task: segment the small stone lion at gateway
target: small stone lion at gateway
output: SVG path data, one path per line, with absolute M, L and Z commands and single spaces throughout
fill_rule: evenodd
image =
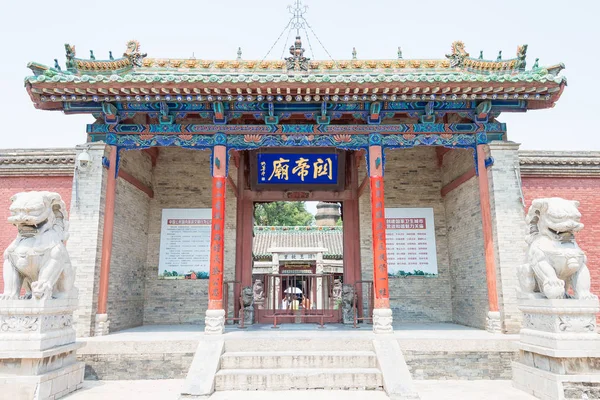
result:
M 533 298 L 545 297 L 549 299 L 558 299 L 572 297 L 578 299 L 593 299 L 598 298 L 590 292 L 590 273 L 586 263 L 586 257 L 584 253 L 576 243 L 574 233 L 583 229 L 583 225 L 580 221 L 581 215 L 578 209 L 579 202 L 567 200 L 560 198 L 545 198 L 534 200 L 528 212 L 526 220 L 530 230 L 526 240 L 529 245 L 527 256 L 527 263 L 519 267 L 518 274 L 522 296 Z M 569 289 L 573 290 L 573 295 L 569 296 Z
M 75 272 L 71 264 L 65 245 L 68 235 L 68 221 L 66 207 L 58 193 L 33 191 L 18 193 L 12 197 L 10 208 L 11 215 L 7 220 L 18 228 L 17 237 L 8 247 L 4 253 L 3 275 L 4 281 L 4 293 L 0 295 L 0 299 L 17 299 L 24 284 L 27 298 L 46 299 L 67 297 L 73 286 L 75 278 Z

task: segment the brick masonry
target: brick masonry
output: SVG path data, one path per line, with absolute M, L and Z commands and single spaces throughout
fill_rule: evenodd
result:
M 186 376 L 192 360 L 194 356 L 194 352 L 187 353 L 160 353 L 156 354 L 140 353 L 112 354 L 88 354 L 78 355 L 78 361 L 85 362 L 85 380 L 133 380 L 156 379 L 182 379 Z
M 492 141 L 489 145 L 489 154 L 493 159 L 494 163 L 488 173 L 495 254 L 498 300 L 502 323 L 502 330 L 507 333 L 518 333 L 521 327 L 522 316 L 517 304 L 517 289 L 519 285 L 516 272 L 518 266 L 524 262 L 527 248 L 524 238 L 526 230 L 525 219 L 520 182 L 520 169 L 518 152 L 519 144 L 508 142 Z
M 145 271 L 147 254 L 149 211 L 151 200 L 148 195 L 130 183 L 122 179 L 118 179 L 116 189 L 114 226 L 113 231 L 113 243 L 109 281 L 109 288 L 107 310 L 110 323 L 110 331 L 116 331 L 142 325 L 143 321 Z M 152 167 L 150 157 L 145 153 L 138 151 L 126 151 L 121 154 L 120 170 L 128 173 L 147 186 L 151 186 L 152 174 Z
M 414 380 L 477 380 L 481 379 L 492 380 L 508 380 L 512 378 L 511 362 L 517 359 L 518 351 L 422 351 L 404 350 L 403 355 Z
M 438 266 L 438 277 L 411 276 L 402 278 L 390 278 L 389 284 L 390 292 L 390 305 L 393 311 L 395 322 L 452 322 L 452 309 L 446 216 L 441 195 L 442 179 L 435 148 L 417 148 L 413 149 L 388 150 L 385 155 L 386 159 L 385 176 L 385 208 L 404 207 L 430 207 L 434 209 L 434 213 Z M 362 273 L 363 279 L 372 279 L 372 242 L 370 198 L 370 191 L 368 185 L 359 201 Z M 362 171 L 360 181 L 366 172 Z
M 210 168 L 210 152 L 170 148 L 161 148 L 153 176 L 154 199 L 150 200 L 150 207 L 148 231 L 148 248 L 147 260 L 144 274 L 145 280 L 144 324 L 196 324 L 203 323 L 208 303 L 208 280 L 158 280 L 158 270 L 162 208 L 210 208 L 212 203 Z M 235 269 L 235 241 L 236 199 L 230 187 L 226 193 L 225 248 L 225 280 L 233 280 Z M 229 172 L 232 177 L 238 176 L 235 167 L 231 167 Z
M 479 198 L 479 189 L 477 177 L 475 176 L 445 195 L 444 201 L 447 223 L 452 295 L 452 320 L 457 323 L 478 328 L 485 328 L 488 306 L 488 295 L 482 233 L 482 223 Z M 443 156 L 443 166 L 442 177 L 445 186 L 463 174 L 474 168 L 473 152 L 469 150 L 452 150 Z
M 79 290 L 79 304 L 78 309 L 74 314 L 74 321 L 78 337 L 91 335 L 94 327 L 94 321 L 97 309 L 98 290 L 103 226 L 104 204 L 107 171 L 102 165 L 102 157 L 107 156 L 110 149 L 101 143 L 87 145 L 91 160 L 89 167 L 85 170 L 76 170 L 73 180 L 70 220 L 70 238 L 67 244 L 67 248 L 73 265 L 76 269 L 76 280 L 75 284 Z M 78 147 L 78 153 L 83 150 L 84 146 Z

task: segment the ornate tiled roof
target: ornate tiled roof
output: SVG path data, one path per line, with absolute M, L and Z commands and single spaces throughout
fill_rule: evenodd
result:
M 14 149 L 0 150 L 0 176 L 22 176 L 26 175 L 45 176 L 58 176 L 73 175 L 76 155 L 76 150 L 72 148 L 67 148 L 63 149 Z
M 600 177 L 600 152 L 562 151 L 536 151 L 526 150 L 524 151 L 519 151 L 519 157 L 521 174 L 525 176 L 539 176 L 543 177 L 558 176 L 581 176 Z
M 56 60 L 54 68 L 36 63 L 28 64 L 34 74 L 25 79 L 27 89 L 37 107 L 48 109 L 62 109 L 62 102 L 78 101 L 189 101 L 319 101 L 400 100 L 517 99 L 527 99 L 533 102 L 529 108 L 548 108 L 557 100 L 567 79 L 559 74 L 565 65 L 560 64 L 548 67 L 539 67 L 537 60 L 531 69 L 526 69 L 526 45 L 519 46 L 515 58 L 490 60 L 469 57 L 462 42 L 453 42 L 451 53 L 440 59 L 404 59 L 399 52 L 397 59 L 377 60 L 310 60 L 304 57 L 299 36 L 291 50 L 292 57 L 274 61 L 242 60 L 222 60 L 149 58 L 141 52 L 138 41 L 130 41 L 122 58 L 103 60 L 77 58 L 74 46 L 66 45 L 66 69 L 61 68 Z
M 255 258 L 271 257 L 271 253 L 267 250 L 275 245 L 278 247 L 304 248 L 309 247 L 324 247 L 329 250 L 323 254 L 325 257 L 332 258 L 342 257 L 343 251 L 343 234 L 342 227 L 302 226 L 258 226 L 254 228 L 253 253 Z

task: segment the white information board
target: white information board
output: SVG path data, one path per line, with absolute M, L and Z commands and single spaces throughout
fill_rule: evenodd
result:
M 410 275 L 434 275 L 438 274 L 436 249 L 434 217 L 432 208 L 385 208 L 386 226 L 386 236 L 388 271 L 390 277 Z
M 206 209 L 162 209 L 162 216 L 158 275 L 162 278 L 182 278 L 187 274 L 194 271 L 199 279 L 208 278 L 210 254 L 211 214 L 211 208 Z

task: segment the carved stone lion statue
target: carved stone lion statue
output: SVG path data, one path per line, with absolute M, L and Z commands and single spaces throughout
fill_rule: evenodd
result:
M 245 325 L 251 325 L 254 321 L 254 299 L 253 288 L 249 286 L 245 286 L 247 287 L 243 287 L 240 297 L 240 312 L 243 316 Z
M 264 293 L 264 287 L 263 283 L 260 279 L 256 279 L 254 284 L 253 287 L 253 292 L 254 302 L 262 302 L 265 300 Z
M 253 291 L 251 287 L 248 286 L 243 288 L 241 293 L 240 300 L 242 307 L 248 307 L 252 305 L 254 300 Z
M 344 284 L 342 290 L 342 296 L 341 294 L 342 302 L 342 318 L 344 324 L 350 324 L 354 323 L 354 318 L 353 307 L 354 299 L 355 295 L 353 286 L 348 284 Z
M 11 199 L 9 222 L 17 227 L 18 233 L 16 238 L 8 247 L 4 253 L 3 275 L 5 287 L 0 299 L 17 299 L 24 284 L 27 298 L 34 297 L 38 299 L 66 297 L 73 288 L 75 273 L 70 261 L 65 245 L 68 235 L 68 220 L 66 206 L 58 193 L 33 191 L 17 193 Z
M 332 298 L 336 301 L 341 300 L 342 292 L 342 284 L 341 280 L 337 279 L 334 279 L 333 283 L 332 292 Z
M 533 201 L 526 218 L 529 230 L 526 240 L 529 245 L 527 256 L 527 263 L 519 267 L 518 274 L 522 294 L 526 297 L 536 298 L 543 297 L 550 299 L 557 299 L 569 297 L 568 290 L 572 289 L 574 299 L 593 299 L 598 298 L 590 292 L 590 273 L 586 264 L 586 256 L 576 243 L 574 233 L 583 229 L 583 225 L 580 221 L 581 215 L 578 209 L 579 202 L 567 200 L 560 198 L 542 198 Z

